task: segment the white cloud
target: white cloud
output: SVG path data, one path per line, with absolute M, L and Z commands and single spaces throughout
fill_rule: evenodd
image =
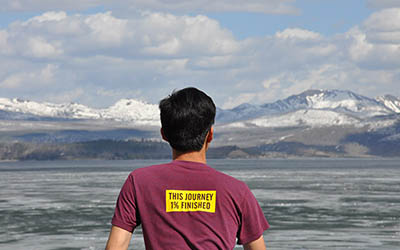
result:
M 174 89 L 189 86 L 201 88 L 214 97 L 218 105 L 228 109 L 244 102 L 263 103 L 277 100 L 310 88 L 330 88 L 349 89 L 371 96 L 389 93 L 399 96 L 400 67 L 399 42 L 396 37 L 400 29 L 389 24 L 399 21 L 395 10 L 382 10 L 376 12 L 363 22 L 344 33 L 329 37 L 313 31 L 297 28 L 289 28 L 264 37 L 236 40 L 231 31 L 224 28 L 215 20 L 203 15 L 191 16 L 152 12 L 144 12 L 124 19 L 110 12 L 87 15 L 68 15 L 64 12 L 49 12 L 22 22 L 16 22 L 0 32 L 0 87 L 2 97 L 22 97 L 27 96 L 31 99 L 48 98 L 45 100 L 75 101 L 94 106 L 107 106 L 122 98 L 143 98 L 150 102 L 155 103 Z
M 21 87 L 20 85 L 24 78 L 24 74 L 17 74 L 9 76 L 3 80 L 0 84 L 0 87 L 3 88 L 14 88 Z
M 325 86 L 330 86 L 330 88 L 339 88 L 345 84 L 348 79 L 347 77 L 345 68 L 337 65 L 329 64 L 324 65 L 316 66 L 302 70 L 292 71 L 287 71 L 267 79 L 263 81 L 263 85 L 265 89 L 264 93 L 269 93 L 272 91 L 280 96 L 287 96 L 291 95 L 295 93 L 299 93 L 309 89 L 322 89 L 327 87 Z
M 339 34 L 332 37 L 325 37 L 315 32 L 294 28 L 277 32 L 274 37 L 266 37 L 262 39 L 254 39 L 247 45 L 252 49 L 257 48 L 248 61 L 257 66 L 249 68 L 245 75 L 241 74 L 238 78 L 246 77 L 254 82 L 257 78 L 259 83 L 249 84 L 248 90 L 243 90 L 247 97 L 253 92 L 252 102 L 263 103 L 272 101 L 313 88 L 332 89 L 332 88 L 352 90 L 368 96 L 374 96 L 391 92 L 395 95 L 400 95 L 400 91 L 398 87 L 400 72 L 400 44 L 396 36 L 400 30 L 397 27 L 399 15 L 399 9 L 377 11 L 358 26 L 354 27 L 344 34 Z M 233 100 L 227 99 L 226 105 L 230 106 Z M 264 86 L 265 90 L 260 90 L 258 85 Z M 252 87 L 254 91 L 249 91 Z
M 355 28 L 348 32 L 347 37 L 351 42 L 351 46 L 350 44 L 349 49 L 350 58 L 355 61 L 360 61 L 367 57 L 371 50 L 373 50 L 373 45 L 366 40 L 366 34 L 361 31 L 360 29 L 356 28 Z
M 281 75 L 271 77 L 267 79 L 265 79 L 262 83 L 263 87 L 266 89 L 275 89 L 279 88 L 280 83 L 282 78 L 283 78 L 283 74 L 279 74 Z
M 230 31 L 221 28 L 218 22 L 205 16 L 199 15 L 194 17 L 186 16 L 175 16 L 170 14 L 154 13 L 148 13 L 143 15 L 143 20 L 135 22 L 139 28 L 140 27 L 136 35 L 142 38 L 145 52 L 154 55 L 172 55 L 176 56 L 182 54 L 189 55 L 193 53 L 202 53 L 206 55 L 220 55 L 232 53 L 239 47 Z
M 116 18 L 112 16 L 111 11 L 106 13 L 101 13 L 90 16 L 84 19 L 82 24 L 85 24 L 90 32 L 89 34 L 90 38 L 89 38 L 91 42 L 97 41 L 99 43 L 106 45 L 115 46 L 119 46 L 125 38 L 129 32 L 127 26 L 129 21 L 125 20 Z
M 4 54 L 9 53 L 8 38 L 8 32 L 4 30 L 0 30 L 0 54 Z
M 247 41 L 243 46 L 242 51 L 251 52 L 239 59 L 245 61 L 248 66 L 258 71 L 257 73 L 253 72 L 252 76 L 262 73 L 264 75 L 260 75 L 259 84 L 261 84 L 265 79 L 276 75 L 284 71 L 299 71 L 308 69 L 312 66 L 318 66 L 322 64 L 326 64 L 338 56 L 338 50 L 337 46 L 333 40 L 323 37 L 317 33 L 313 32 L 308 33 L 302 29 L 302 34 L 313 34 L 306 37 L 319 38 L 317 39 L 304 39 L 303 35 L 301 39 L 295 37 L 289 38 L 282 38 L 281 34 L 291 33 L 286 30 L 273 35 L 258 39 L 253 39 Z
M 365 28 L 370 31 L 395 31 L 400 29 L 400 8 L 392 8 L 390 9 L 386 9 L 373 13 L 364 23 Z
M 114 89 L 108 89 L 100 88 L 96 90 L 96 93 L 101 96 L 108 97 L 112 97 L 121 98 L 129 96 L 134 97 L 139 97 L 141 93 L 141 91 L 139 90 L 132 90 L 127 92 L 126 90 Z
M 252 102 L 257 95 L 256 93 L 239 93 L 239 95 L 234 97 L 228 97 L 227 101 L 223 104 L 221 108 L 226 109 L 230 109 L 235 107 L 243 103 Z
M 379 32 L 368 34 L 368 40 L 377 43 L 398 44 L 400 43 L 400 31 L 392 31 L 388 32 Z
M 307 40 L 311 40 L 320 39 L 321 37 L 322 36 L 318 33 L 307 30 L 296 28 L 288 28 L 280 32 L 278 32 L 274 35 L 278 38 L 285 39 L 294 39 Z
M 22 52 L 22 53 L 26 55 L 31 56 L 38 58 L 49 58 L 57 56 L 62 54 L 63 53 L 62 49 L 57 49 L 57 45 L 47 42 L 44 38 L 40 37 L 30 37 L 26 42 L 27 50 Z
M 356 62 L 361 67 L 371 69 L 397 69 L 400 65 L 400 8 L 395 9 L 385 9 L 374 13 L 361 25 L 352 29 L 346 34 L 348 39 L 350 42 L 349 50 L 350 58 Z
M 67 18 L 67 14 L 63 11 L 58 12 L 50 11 L 51 12 L 46 12 L 43 14 L 39 16 L 36 16 L 30 19 L 24 23 L 26 25 L 30 23 L 36 22 L 43 23 L 41 22 L 52 21 L 59 21 L 63 20 Z
M 60 93 L 53 93 L 49 95 L 46 95 L 45 98 L 48 102 L 59 103 L 70 103 L 82 98 L 83 97 L 85 96 L 85 89 L 78 87 L 76 88 L 71 90 L 67 90 Z
M 46 67 L 41 70 L 40 74 L 40 78 L 42 82 L 47 83 L 52 81 L 54 77 L 55 73 L 58 69 L 58 67 L 57 65 L 47 64 Z
M 36 70 L 28 71 L 24 70 L 19 72 L 12 73 L 0 82 L 0 89 L 19 89 L 17 88 L 25 89 L 29 89 L 46 86 L 54 81 L 54 79 L 58 66 L 49 64 L 43 67 Z
M 128 1 L 118 0 L 82 0 L 78 1 L 62 0 L 52 1 L 54 0 L 42 0 L 38 1 L 24 0 L 0 0 L 0 11 L 39 11 L 62 10 L 84 10 L 90 8 L 105 6 L 118 11 L 133 11 L 142 10 L 178 12 L 238 12 L 236 11 L 245 12 L 270 13 L 275 14 L 296 14 L 300 11 L 294 6 L 295 0 L 249 0 L 245 1 L 237 0 L 220 0 L 216 1 L 202 0 L 176 0 L 172 1 L 164 0 L 132 0 Z
M 363 24 L 362 28 L 365 30 L 368 40 L 372 42 L 378 43 L 382 43 L 399 44 L 400 40 L 400 8 L 393 8 L 391 9 L 385 9 L 372 14 Z
M 187 66 L 189 68 L 196 70 L 210 70 L 227 69 L 233 67 L 240 67 L 242 63 L 239 60 L 239 58 L 235 58 L 235 56 L 231 55 L 223 55 L 221 56 L 210 56 L 195 58 L 188 61 Z
M 238 43 L 234 38 L 231 32 L 220 27 L 218 22 L 205 16 L 175 16 L 170 14 L 154 13 L 146 13 L 130 19 L 121 19 L 113 16 L 111 12 L 101 13 L 86 16 L 76 15 L 66 16 L 64 12 L 50 12 L 23 22 L 15 22 L 8 29 L 8 45 L 13 47 L 16 54 L 27 55 L 40 58 L 59 56 L 63 54 L 91 56 L 100 54 L 135 58 L 139 56 L 178 57 L 185 57 L 193 55 L 213 56 L 234 53 L 238 48 Z

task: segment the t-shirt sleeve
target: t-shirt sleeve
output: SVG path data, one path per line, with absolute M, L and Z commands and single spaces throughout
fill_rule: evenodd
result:
M 136 196 L 134 184 L 134 178 L 133 174 L 130 174 L 122 187 L 119 195 L 117 201 L 116 206 L 113 217 L 111 221 L 112 225 L 116 226 L 131 232 L 140 224 L 140 218 L 139 213 L 137 210 L 136 200 Z
M 238 244 L 245 244 L 253 241 L 258 239 L 263 233 L 263 232 L 269 228 L 269 224 L 266 219 L 263 213 L 261 208 L 253 194 L 245 184 L 245 191 L 244 198 L 240 206 L 241 210 L 241 222 L 237 236 L 238 240 Z

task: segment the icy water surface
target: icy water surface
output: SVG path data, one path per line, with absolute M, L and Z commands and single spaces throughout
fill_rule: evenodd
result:
M 264 235 L 268 249 L 400 249 L 400 159 L 385 160 L 381 159 L 302 159 L 300 160 L 210 160 L 209 165 L 246 182 L 253 191 L 272 227 Z M 107 238 L 115 202 L 120 188 L 128 174 L 135 168 L 162 162 L 160 161 L 52 161 L 48 162 L 0 162 L 0 250 L 30 250 L 53 250 L 104 249 Z M 134 235 L 130 249 L 145 249 L 139 229 Z

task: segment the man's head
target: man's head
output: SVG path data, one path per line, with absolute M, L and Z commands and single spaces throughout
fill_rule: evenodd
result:
M 203 92 L 195 88 L 190 87 L 172 93 L 171 95 L 160 101 L 159 105 L 163 136 L 169 143 L 173 149 L 181 152 L 200 151 L 202 148 L 207 135 L 215 121 L 216 108 L 211 98 Z

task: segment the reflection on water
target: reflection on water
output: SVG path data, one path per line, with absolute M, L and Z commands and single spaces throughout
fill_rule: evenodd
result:
M 398 249 L 400 241 L 400 164 L 398 160 L 367 159 L 337 160 L 209 160 L 210 165 L 247 183 L 254 193 L 271 225 L 271 229 L 264 234 L 269 249 Z M 159 161 L 56 161 L 52 162 L 0 162 L 0 249 L 38 249 L 43 250 L 58 249 L 104 249 L 107 238 L 115 202 L 120 188 L 128 174 L 135 168 L 161 162 Z M 134 235 L 130 249 L 145 249 L 140 229 Z

